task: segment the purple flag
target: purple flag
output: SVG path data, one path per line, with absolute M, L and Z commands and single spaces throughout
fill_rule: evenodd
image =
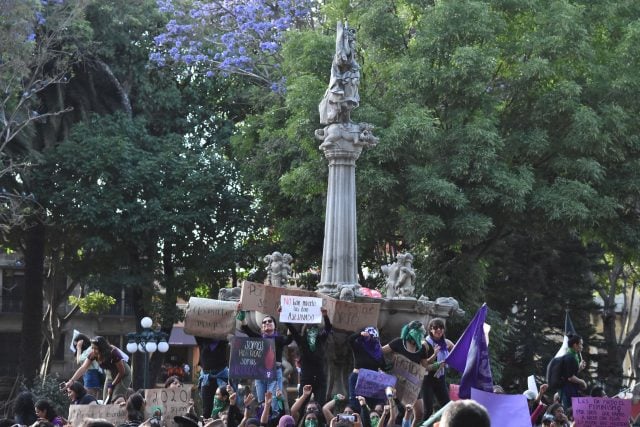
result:
M 459 396 L 463 399 L 467 399 L 471 397 L 471 387 L 489 392 L 493 392 L 493 384 L 487 344 L 483 328 L 487 312 L 486 302 L 478 311 L 452 350 L 446 360 L 447 364 L 462 373 L 459 390 Z

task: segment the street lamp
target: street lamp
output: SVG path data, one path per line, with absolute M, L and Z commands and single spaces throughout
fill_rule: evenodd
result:
M 143 329 L 140 333 L 127 333 L 128 341 L 126 348 L 129 353 L 134 353 L 137 351 L 144 354 L 144 368 L 143 385 L 146 390 L 148 387 L 148 380 L 147 382 L 150 355 L 157 351 L 165 354 L 169 349 L 169 345 L 167 341 L 167 334 L 163 332 L 155 331 L 151 328 L 153 324 L 152 318 L 144 317 L 140 323 Z

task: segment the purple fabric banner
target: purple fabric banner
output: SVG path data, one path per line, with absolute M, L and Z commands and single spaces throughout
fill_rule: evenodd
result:
M 531 427 L 531 422 L 526 397 L 521 394 L 516 395 L 502 394 L 496 394 L 472 388 L 471 391 L 471 398 L 486 408 L 489 414 L 492 426 L 527 427 Z
M 490 392 L 493 390 L 493 384 L 489 358 L 489 354 L 483 327 L 486 318 L 487 310 L 486 304 L 483 304 L 474 317 L 450 353 L 446 360 L 447 364 L 462 373 L 459 391 L 459 397 L 462 399 L 471 398 L 471 387 Z

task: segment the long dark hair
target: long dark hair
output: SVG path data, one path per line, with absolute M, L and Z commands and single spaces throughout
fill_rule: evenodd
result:
M 78 401 L 84 397 L 87 393 L 87 391 L 83 384 L 78 381 L 74 381 L 69 388 L 71 390 L 76 394 L 76 401 Z
M 13 417 L 17 423 L 25 425 L 30 425 L 36 421 L 37 419 L 34 412 L 34 401 L 33 394 L 29 391 L 23 391 L 17 395 L 13 403 Z
M 89 337 L 83 334 L 78 334 L 73 340 L 74 353 L 75 352 L 77 352 L 77 342 L 81 340 L 83 341 L 82 346 L 82 348 L 81 346 L 83 352 L 88 348 L 91 346 L 91 341 Z
M 127 400 L 126 406 L 127 416 L 128 421 L 144 421 L 144 410 L 145 402 L 144 398 L 141 394 L 136 392 L 131 395 Z
M 57 417 L 57 413 L 51 402 L 47 401 L 49 400 L 42 399 L 42 400 L 37 401 L 35 405 L 35 408 L 46 413 L 46 416 L 47 420 L 52 421 Z
M 111 345 L 105 337 L 100 336 L 96 336 L 91 340 L 91 344 L 95 345 L 98 349 L 99 357 L 102 362 L 109 360 L 111 353 L 112 349 Z

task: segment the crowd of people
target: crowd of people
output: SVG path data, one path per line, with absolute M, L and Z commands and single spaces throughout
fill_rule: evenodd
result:
M 347 339 L 353 358 L 353 368 L 346 382 L 348 394 L 327 395 L 327 339 L 332 333 L 332 326 L 326 310 L 322 310 L 323 323 L 298 325 L 286 324 L 286 333 L 279 331 L 276 317 L 268 315 L 263 317 L 258 333 L 248 326 L 245 313 L 239 304 L 237 317 L 241 324 L 240 331 L 250 337 L 274 340 L 275 346 L 275 377 L 249 381 L 229 377 L 229 340 L 196 337 L 200 357 L 197 386 L 199 402 L 172 420 L 176 425 L 230 427 L 414 427 L 433 417 L 434 409 L 444 408 L 439 423 L 440 427 L 465 426 L 490 426 L 489 415 L 482 405 L 470 400 L 451 402 L 446 376 L 448 355 L 455 344 L 445 336 L 445 320 L 434 317 L 426 326 L 417 320 L 404 325 L 399 336 L 384 344 L 380 342 L 379 332 L 373 325 L 349 334 Z M 145 408 L 144 390 L 134 392 L 131 388 L 132 380 L 131 371 L 125 354 L 100 335 L 91 339 L 81 334 L 74 341 L 79 367 L 69 380 L 61 384 L 71 403 L 77 405 L 110 404 L 126 407 L 126 417 L 118 427 L 154 426 L 163 424 L 161 408 Z M 532 426 L 565 427 L 571 425 L 571 398 L 585 393 L 587 385 L 578 375 L 585 366 L 580 356 L 582 341 L 578 335 L 569 339 L 569 349 L 563 359 L 562 384 L 553 399 L 547 396 L 548 386 L 544 383 L 536 394 L 532 389 L 524 392 L 528 401 Z M 389 368 L 389 359 L 396 353 L 425 368 L 419 397 L 413 402 L 402 405 L 393 388 L 387 390 L 384 399 L 358 395 L 357 387 L 360 370 L 383 371 Z M 33 401 L 33 396 L 27 390 L 15 398 L 12 419 L 0 421 L 0 426 L 27 425 L 42 427 L 70 425 L 48 400 Z M 283 352 L 294 342 L 297 349 L 298 381 L 297 399 L 289 401 L 284 381 Z M 182 387 L 181 375 L 171 375 L 165 382 L 165 388 Z M 86 419 L 82 425 L 103 427 L 117 425 L 100 419 Z M 593 391 L 602 395 L 601 388 Z M 501 392 L 497 385 L 494 392 Z

